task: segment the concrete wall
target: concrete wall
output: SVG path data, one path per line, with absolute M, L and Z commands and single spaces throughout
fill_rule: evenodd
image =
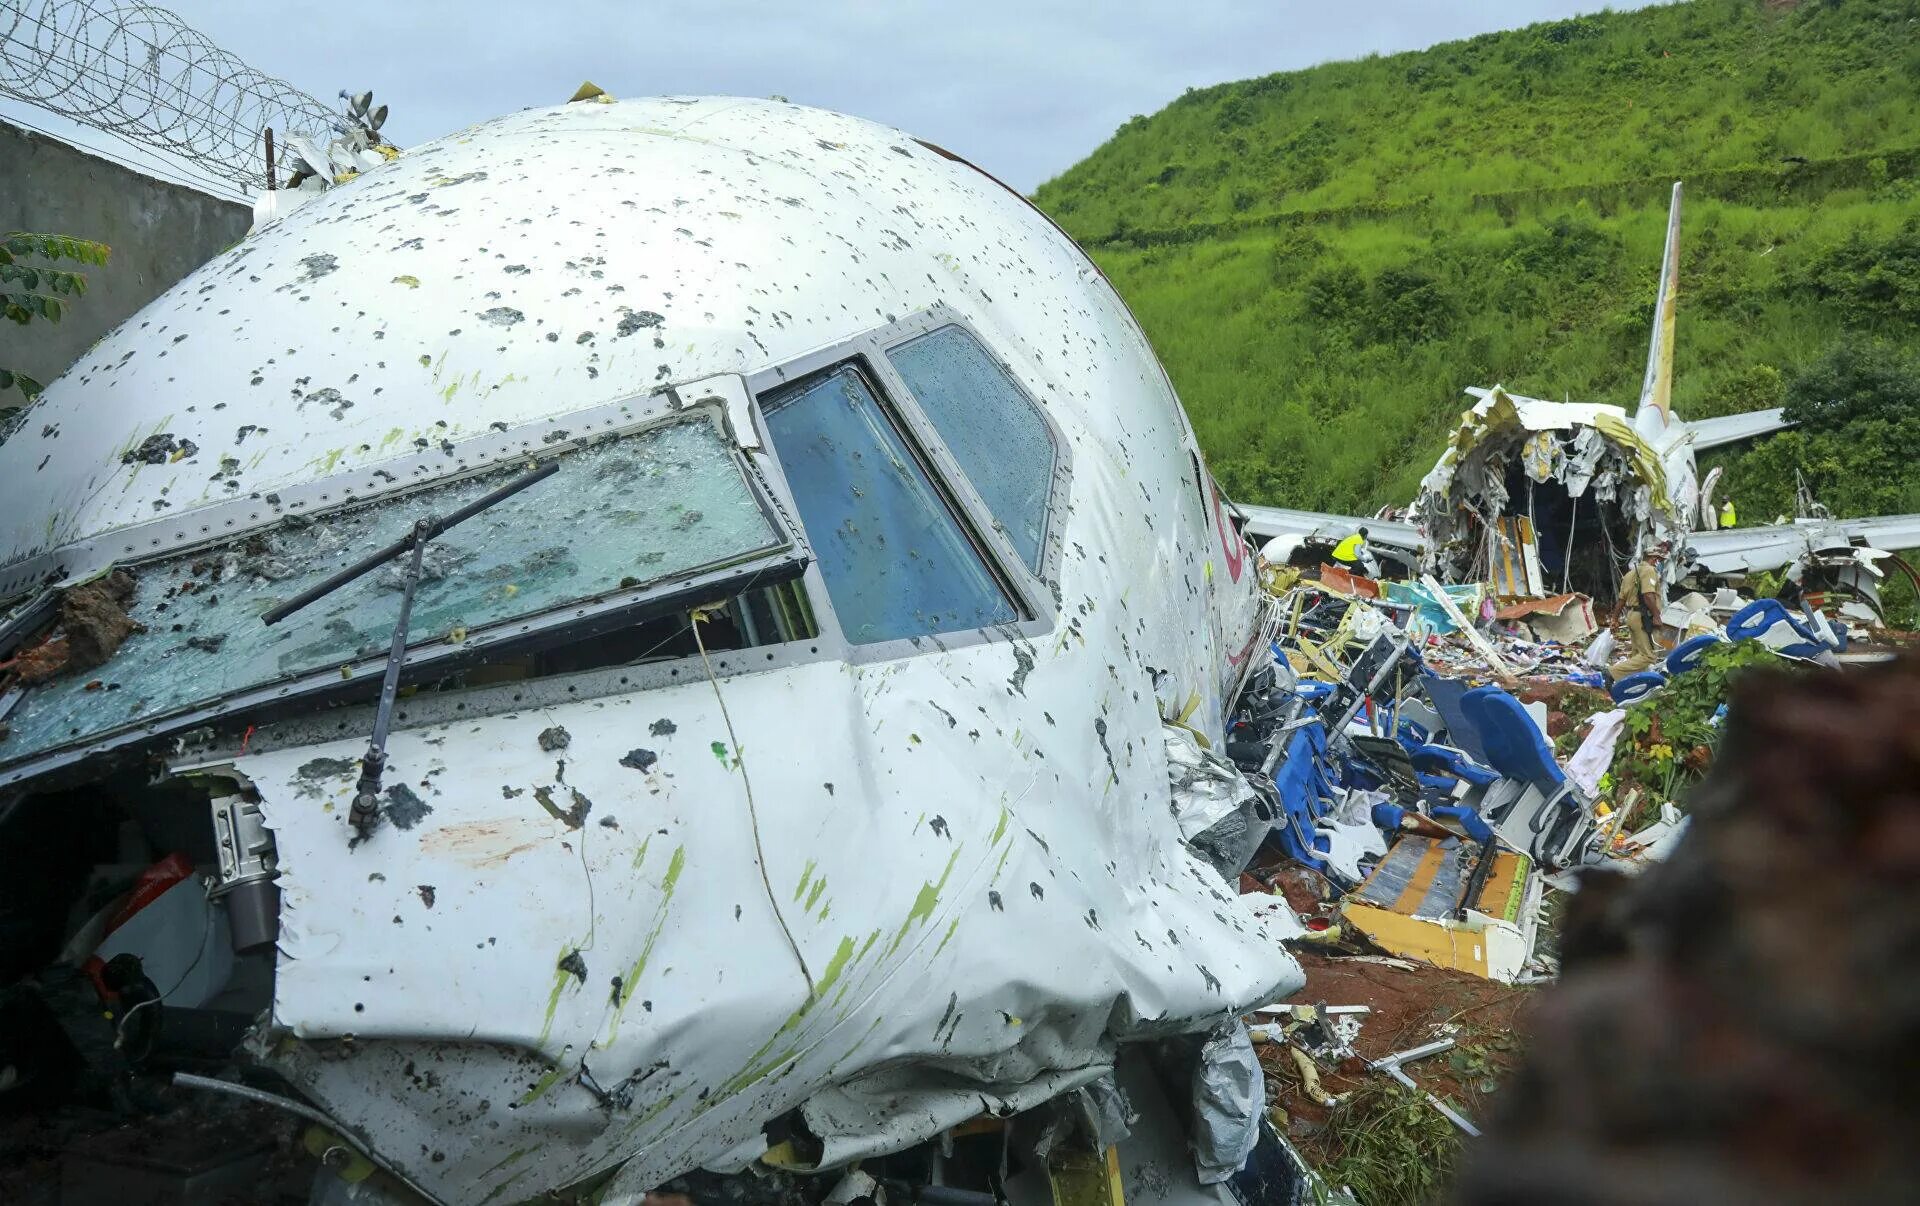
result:
M 67 369 L 88 347 L 182 277 L 240 239 L 252 221 L 248 207 L 145 176 L 0 119 L 0 232 L 18 230 L 64 234 L 107 243 L 112 252 L 105 267 L 62 264 L 88 273 L 89 287 L 56 325 L 37 320 L 25 327 L 0 322 L 0 364 L 48 383 Z M 19 395 L 11 391 L 0 407 L 18 403 Z

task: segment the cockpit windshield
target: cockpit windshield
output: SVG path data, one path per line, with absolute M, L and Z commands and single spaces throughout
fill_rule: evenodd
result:
M 138 627 L 105 664 L 31 686 L 15 707 L 0 743 L 0 765 L 176 714 L 206 703 L 304 678 L 335 683 L 386 652 L 398 610 L 405 557 L 349 583 L 276 626 L 263 624 L 261 614 L 406 532 L 421 515 L 445 515 L 523 472 L 518 464 L 409 493 L 308 516 L 292 516 L 221 546 L 128 567 L 135 583 L 127 614 Z M 536 619 L 594 600 L 661 589 L 728 567 L 756 565 L 793 544 L 756 489 L 731 442 L 706 418 L 684 418 L 560 456 L 558 472 L 435 538 L 428 544 L 411 623 L 411 644 L 478 642 L 527 631 Z

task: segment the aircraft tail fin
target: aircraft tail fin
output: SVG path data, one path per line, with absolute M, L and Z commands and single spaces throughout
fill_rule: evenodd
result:
M 1636 425 L 1662 429 L 1672 421 L 1671 396 L 1674 334 L 1676 318 L 1680 220 L 1681 216 L 1682 184 L 1676 181 L 1672 189 L 1671 204 L 1648 359 L 1636 416 Z

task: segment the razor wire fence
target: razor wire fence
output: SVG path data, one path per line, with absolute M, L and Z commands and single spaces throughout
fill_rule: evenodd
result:
M 111 4 L 90 0 L 0 0 L 0 93 L 188 161 L 207 174 L 252 190 L 266 183 L 261 130 L 326 132 L 337 118 L 328 106 L 286 82 L 251 68 L 166 9 L 151 4 Z

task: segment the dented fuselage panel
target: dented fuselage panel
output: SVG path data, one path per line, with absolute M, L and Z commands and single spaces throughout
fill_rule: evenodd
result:
M 858 668 L 822 664 L 724 679 L 721 696 L 742 743 L 736 751 L 708 682 L 503 717 L 476 733 L 463 723 L 401 732 L 391 747 L 395 781 L 408 783 L 389 830 L 352 849 L 345 819 L 354 779 L 352 742 L 243 759 L 282 849 L 283 922 L 274 1022 L 304 1040 L 353 1038 L 379 1065 L 434 1069 L 437 1117 L 416 1136 L 447 1159 L 407 1172 L 474 1189 L 572 1183 L 633 1155 L 617 1184 L 641 1191 L 688 1167 L 710 1165 L 828 1085 L 905 1060 L 969 1081 L 970 1114 L 1047 1073 L 1099 1074 L 1117 1041 L 1194 1028 L 1286 985 L 1273 940 L 1208 868 L 1155 832 L 1167 817 L 1152 713 L 1111 699 L 1093 713 L 1054 690 L 982 694 L 967 681 L 1003 684 L 1016 665 L 1007 648 L 983 644 L 953 655 Z M 418 1085 L 401 1076 L 381 1087 L 350 1061 L 292 1058 L 295 1081 L 346 1117 L 359 1107 L 373 1135 L 417 1127 Z M 571 735 L 565 750 L 542 753 L 537 735 L 558 725 Z M 536 1151 L 491 1177 L 504 1145 Z M 1038 716 L 1049 710 L 1089 730 L 1074 735 Z M 1104 714 L 1112 768 L 1090 727 Z
M 0 594 L 116 565 L 176 567 L 268 533 L 362 532 L 312 563 L 352 561 L 381 524 L 325 525 L 344 502 L 413 514 L 407 490 L 556 455 L 563 470 L 449 545 L 407 660 L 421 689 L 395 715 L 380 823 L 360 841 L 346 821 L 372 712 L 360 701 L 303 719 L 300 674 L 367 683 L 398 595 L 377 586 L 286 620 L 290 647 L 236 634 L 291 587 L 257 568 L 275 547 L 256 540 L 221 589 L 179 593 L 95 675 L 114 684 L 163 654 L 207 686 L 140 697 L 81 739 L 64 717 L 0 742 L 0 772 L 25 790 L 41 761 L 145 749 L 204 723 L 217 753 L 175 757 L 175 770 L 215 763 L 256 792 L 277 848 L 280 930 L 271 1015 L 251 1046 L 402 1179 L 439 1201 L 513 1200 L 607 1176 L 607 1201 L 631 1201 L 677 1172 L 752 1160 L 765 1122 L 799 1109 L 830 1161 L 916 1142 L 982 1108 L 1020 1109 L 1102 1073 L 1120 1041 L 1205 1028 L 1301 983 L 1276 938 L 1184 844 L 1169 805 L 1162 716 L 1217 740 L 1263 615 L 1249 553 L 1227 519 L 1170 386 L 1126 309 L 1082 254 L 1029 205 L 970 167 L 885 127 L 772 101 L 668 99 L 525 111 L 440 140 L 314 198 L 164 294 L 51 386 L 27 429 L 0 448 Z M 739 546 L 803 573 L 773 612 L 749 614 L 728 565 L 691 555 L 660 583 L 599 564 L 620 524 L 698 534 L 715 508 L 571 508 L 566 464 L 592 466 L 587 440 L 653 430 L 698 410 L 722 434 L 774 542 Z M 835 579 L 860 525 L 819 526 L 794 436 L 767 421 L 801 384 L 842 379 L 900 439 L 887 482 L 921 481 L 964 541 L 889 546 L 864 594 Z M 909 382 L 891 349 L 946 328 L 964 331 L 1042 413 L 1058 450 L 1041 485 L 1021 495 L 997 479 L 1019 448 L 969 459 L 966 431 L 930 419 L 931 390 L 977 386 L 977 365 Z M 904 569 L 970 552 L 1003 617 L 962 630 L 903 608 L 925 634 L 870 641 L 853 624 L 863 600 L 899 593 Z M 682 647 L 620 652 L 606 597 L 656 588 L 680 610 Z M 483 664 L 471 655 L 593 621 L 566 660 Z M 712 601 L 740 632 L 731 652 L 684 648 L 686 609 Z M 871 468 L 823 437 L 804 449 L 854 484 Z M 1029 532 L 994 509 L 1038 494 L 1046 514 Z M 192 659 L 240 657 L 246 673 L 194 672 Z M 547 537 L 501 553 L 528 523 Z M 437 656 L 469 677 L 426 678 Z M 461 574 L 489 575 L 469 601 Z

